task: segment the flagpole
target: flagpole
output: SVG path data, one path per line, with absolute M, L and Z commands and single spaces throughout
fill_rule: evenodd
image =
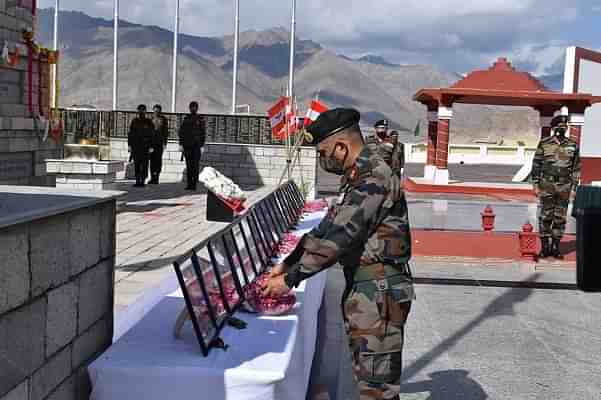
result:
M 56 53 L 58 49 L 58 22 L 59 14 L 58 16 L 59 8 L 59 0 L 55 0 L 54 21 L 53 44 L 53 49 Z M 57 68 L 56 63 L 52 65 L 52 74 L 54 82 L 53 86 L 52 97 L 52 108 L 57 108 L 57 84 L 56 86 L 57 78 L 56 80 L 57 74 Z
M 172 89 L 171 108 L 171 112 L 176 113 L 177 84 L 177 76 L 178 54 L 178 47 L 179 25 L 179 21 L 180 1 L 176 0 L 175 20 L 174 25 L 174 40 L 173 55 L 172 78 Z
M 112 109 L 117 111 L 118 101 L 117 97 L 118 95 L 118 46 L 119 10 L 119 0 L 114 0 L 114 26 L 113 61 L 113 100 Z
M 239 0 L 235 0 L 235 17 L 234 40 L 234 47 L 233 70 L 232 98 L 232 106 L 231 113 L 234 114 L 236 113 L 237 96 L 238 66 L 238 62 L 239 40 Z
M 294 97 L 294 67 L 295 45 L 295 38 L 296 16 L 296 0 L 292 0 L 292 17 L 291 22 L 290 45 L 290 59 L 289 82 L 288 89 L 289 101 L 291 110 L 293 106 L 292 102 Z M 290 164 L 291 160 L 290 149 L 290 138 L 287 134 L 286 144 L 287 152 L 287 161 L 288 179 L 290 179 Z

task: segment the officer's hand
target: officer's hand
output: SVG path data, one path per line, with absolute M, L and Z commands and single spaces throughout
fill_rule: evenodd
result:
M 536 196 L 538 197 L 540 194 L 540 189 L 538 185 L 533 185 L 533 189 Z
M 289 292 L 290 288 L 286 284 L 284 280 L 284 275 L 278 275 L 280 276 L 273 277 L 266 281 L 263 287 L 263 291 L 262 292 L 263 296 L 279 297 Z
M 184 149 L 182 145 L 179 145 L 179 151 L 182 152 L 184 151 Z
M 271 278 L 282 275 L 285 273 L 287 268 L 285 264 L 283 262 L 278 264 L 273 267 L 269 274 L 270 278 Z
M 204 152 L 204 147 L 200 147 L 200 155 L 202 156 Z
M 153 148 L 149 148 L 149 153 L 153 153 L 154 151 L 154 149 Z

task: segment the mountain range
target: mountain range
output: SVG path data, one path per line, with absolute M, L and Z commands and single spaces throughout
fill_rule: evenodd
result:
M 295 95 L 299 105 L 305 106 L 316 95 L 330 107 L 341 106 L 358 108 L 361 112 L 363 124 L 371 126 L 377 119 L 388 118 L 406 141 L 423 141 L 427 130 L 426 111 L 424 106 L 412 100 L 413 94 L 422 88 L 449 86 L 462 77 L 458 74 L 444 71 L 433 65 L 400 65 L 392 63 L 377 55 L 368 55 L 357 59 L 338 54 L 312 40 L 297 37 L 295 63 Z M 100 109 L 110 109 L 112 102 L 113 22 L 74 11 L 61 11 L 59 32 L 62 54 L 59 70 L 61 88 L 59 106 L 89 104 Z M 119 109 L 134 109 L 139 102 L 150 105 L 161 103 L 164 110 L 170 110 L 173 33 L 163 28 L 120 21 L 119 40 Z M 179 38 L 178 89 L 177 112 L 186 112 L 188 101 L 197 100 L 203 113 L 226 113 L 230 110 L 234 45 L 233 35 L 218 37 L 203 37 L 181 34 Z M 288 81 L 289 57 L 289 32 L 283 27 L 260 31 L 246 31 L 240 33 L 238 104 L 249 104 L 252 113 L 263 114 L 285 91 Z M 456 105 L 451 127 L 451 142 L 468 143 L 479 140 L 509 143 L 519 141 L 535 144 L 538 136 L 538 114 L 532 110 L 500 107 Z M 53 9 L 39 9 L 37 40 L 46 45 L 51 43 L 53 24 Z M 418 136 L 413 135 L 418 126 Z

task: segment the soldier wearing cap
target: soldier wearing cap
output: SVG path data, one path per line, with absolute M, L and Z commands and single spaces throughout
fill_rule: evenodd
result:
M 539 229 L 542 245 L 539 257 L 544 258 L 552 256 L 558 259 L 562 258 L 559 245 L 565 230 L 567 211 L 571 194 L 579 184 L 580 175 L 579 144 L 567 136 L 568 128 L 568 121 L 567 116 L 561 115 L 554 118 L 551 123 L 552 132 L 551 136 L 544 138 L 540 141 L 533 160 L 531 175 L 534 189 L 540 201 Z
M 149 161 L 149 155 L 153 152 L 152 143 L 154 128 L 152 121 L 146 117 L 146 105 L 140 104 L 137 108 L 138 116 L 132 120 L 128 135 L 128 146 L 134 161 L 136 182 L 133 187 L 144 187 L 146 179 L 148 175 Z
M 389 131 L 389 121 L 384 119 L 377 122 L 374 126 L 376 133 L 376 141 L 380 154 L 391 168 L 394 174 L 401 178 L 405 162 L 404 157 L 404 147 L 403 143 L 399 141 L 399 135 L 398 131 Z
M 316 228 L 302 238 L 295 250 L 281 263 L 272 270 L 270 279 L 265 285 L 263 293 L 273 295 L 283 294 L 306 279 L 340 262 L 347 282 L 342 301 L 342 311 L 353 361 L 353 371 L 358 383 L 361 399 L 398 399 L 400 389 L 404 327 L 415 296 L 409 262 L 411 255 L 411 240 L 406 199 L 398 178 L 374 148 L 365 144 L 359 126 L 360 113 L 352 109 L 333 109 L 321 114 L 307 130 L 307 141 L 317 146 L 320 165 L 325 171 L 343 176 L 338 200 L 329 210 L 326 216 Z

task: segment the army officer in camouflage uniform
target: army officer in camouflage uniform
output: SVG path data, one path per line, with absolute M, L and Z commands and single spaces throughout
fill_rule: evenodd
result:
M 567 116 L 557 116 L 551 121 L 552 135 L 541 140 L 534 157 L 531 173 L 534 189 L 540 200 L 541 209 L 539 219 L 539 230 L 542 243 L 541 258 L 552 256 L 556 258 L 561 258 L 559 245 L 565 230 L 567 211 L 571 193 L 579 183 L 580 174 L 579 144 L 566 136 L 568 129 Z
M 401 178 L 402 178 L 402 171 L 404 167 L 404 147 L 403 143 L 399 141 L 399 135 L 398 131 L 389 131 L 388 128 L 389 124 L 388 120 L 379 120 L 374 126 L 376 133 L 376 141 L 380 154 L 385 161 L 391 168 L 394 174 Z
M 273 269 L 271 278 L 265 286 L 265 293 L 273 295 L 284 293 L 304 280 L 338 262 L 342 265 L 346 279 L 346 286 L 342 300 L 343 314 L 353 360 L 353 370 L 358 383 L 361 399 L 398 399 L 400 389 L 404 327 L 415 296 L 410 269 L 408 264 L 411 254 L 411 242 L 407 204 L 399 180 L 375 149 L 364 144 L 359 125 L 360 113 L 351 109 L 334 109 L 321 114 L 308 129 L 309 142 L 317 145 L 320 165 L 325 171 L 343 176 L 338 201 L 330 209 L 318 227 L 303 237 L 296 248 L 283 263 Z

